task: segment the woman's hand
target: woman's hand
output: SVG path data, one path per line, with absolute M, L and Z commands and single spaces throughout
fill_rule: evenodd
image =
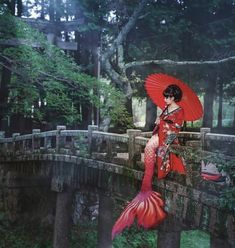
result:
M 160 122 L 160 118 L 158 116 L 155 121 L 155 123 L 157 126 Z

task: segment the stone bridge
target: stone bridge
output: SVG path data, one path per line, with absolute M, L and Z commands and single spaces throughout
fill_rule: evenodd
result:
M 68 220 L 70 213 L 71 198 L 73 190 L 79 190 L 83 188 L 98 189 L 99 195 L 98 248 L 112 247 L 111 234 L 111 229 L 114 222 L 113 213 L 115 197 L 124 201 L 131 200 L 139 189 L 143 173 L 143 149 L 152 133 L 144 133 L 139 130 L 131 129 L 125 134 L 117 134 L 98 131 L 97 126 L 90 125 L 87 130 L 66 130 L 66 126 L 57 126 L 57 130 L 42 132 L 38 129 L 34 129 L 32 134 L 21 135 L 15 132 L 10 138 L 5 138 L 3 132 L 0 133 L 0 154 L 1 186 L 0 191 L 32 187 L 47 187 L 52 191 L 57 192 L 56 211 L 55 218 L 53 247 L 62 248 L 68 247 L 67 237 L 69 230 Z M 163 180 L 153 182 L 155 190 L 160 191 L 166 202 L 166 209 L 169 215 L 167 219 L 158 229 L 158 248 L 167 247 L 175 248 L 180 247 L 180 234 L 181 230 L 201 229 L 209 233 L 211 237 L 211 247 L 215 248 L 222 247 L 235 247 L 235 225 L 234 208 L 221 207 L 220 198 L 222 190 L 228 186 L 203 180 L 200 176 L 200 162 L 207 153 L 202 151 L 208 147 L 210 142 L 216 141 L 223 142 L 230 142 L 234 147 L 235 136 L 214 134 L 207 128 L 201 128 L 201 132 L 181 132 L 179 137 L 185 148 L 190 147 L 196 152 L 200 148 L 200 156 L 198 160 L 186 158 L 187 170 L 187 176 L 172 174 Z

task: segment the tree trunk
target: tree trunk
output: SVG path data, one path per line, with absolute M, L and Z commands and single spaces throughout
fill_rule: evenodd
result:
M 49 17 L 50 21 L 55 21 L 55 9 L 54 4 L 55 6 L 54 0 L 50 0 L 49 5 Z
M 219 101 L 218 116 L 218 122 L 217 126 L 219 129 L 222 128 L 222 111 L 223 95 L 223 83 L 220 79 L 219 84 Z
M 17 0 L 17 16 L 20 17 L 22 16 L 23 8 L 22 0 Z
M 126 100 L 125 105 L 127 110 L 131 117 L 132 115 L 133 117 L 132 103 L 132 97 L 130 97 L 126 98 Z
M 216 79 L 211 77 L 209 78 L 208 79 L 208 83 L 206 89 L 206 91 L 204 97 L 204 112 L 203 123 L 203 127 L 207 127 L 212 128 L 213 126 L 213 104 L 215 92 L 216 85 L 215 80 Z
M 58 22 L 60 22 L 61 14 L 62 3 L 61 0 L 56 0 L 56 5 L 54 6 L 56 11 L 55 12 L 55 20 Z
M 68 12 L 69 14 L 68 4 L 68 0 L 66 0 L 64 4 L 65 12 L 65 16 L 67 23 L 69 20 L 69 16 Z M 64 36 L 65 42 L 69 42 L 70 38 L 69 37 L 69 32 L 64 31 Z M 70 53 L 70 51 L 66 50 L 64 50 L 65 53 L 69 55 Z M 61 37 L 61 32 L 60 35 Z
M 45 0 L 42 0 L 41 5 L 42 8 L 40 14 L 40 19 L 44 20 L 45 18 Z
M 144 130 L 149 131 L 149 130 L 153 130 L 153 129 L 155 125 L 154 123 L 156 119 L 157 113 L 157 108 L 155 104 L 148 98 L 147 97 L 146 106 L 146 112 L 145 125 Z
M 11 14 L 14 15 L 15 15 L 15 12 L 16 0 L 11 0 L 13 1 L 8 1 L 7 4 L 8 9 L 9 9 Z
M 81 104 L 82 108 L 82 122 L 81 124 L 82 128 L 87 129 L 89 124 L 90 126 L 92 123 L 92 107 L 90 103 L 89 102 L 85 102 L 84 104 L 84 102 Z
M 235 107 L 234 105 L 234 109 L 233 120 L 233 130 L 235 130 Z
M 1 131 L 5 131 L 6 125 L 5 126 L 6 122 L 5 124 L 4 118 L 6 118 L 5 114 L 7 106 L 7 100 L 9 92 L 8 90 L 8 86 L 11 80 L 11 72 L 8 68 L 4 67 L 2 69 L 2 74 L 0 84 L 0 129 Z M 9 65 L 6 61 L 5 64 L 9 67 L 10 67 L 10 63 Z
M 80 64 L 81 58 L 81 40 L 80 33 L 77 31 L 75 31 L 75 42 L 77 42 L 77 49 L 74 53 L 74 58 L 76 63 L 79 64 Z
M 100 63 L 100 42 L 101 38 L 100 37 L 100 33 L 98 33 L 96 32 L 94 36 L 95 44 L 94 43 L 94 48 L 92 49 L 93 57 L 94 69 L 93 74 L 99 81 L 100 76 L 100 72 L 101 68 Z M 93 106 L 93 110 L 94 116 L 93 115 L 95 125 L 99 125 L 100 120 L 100 109 L 95 106 Z M 96 95 L 99 99 L 99 90 L 98 88 L 94 88 L 94 95 Z

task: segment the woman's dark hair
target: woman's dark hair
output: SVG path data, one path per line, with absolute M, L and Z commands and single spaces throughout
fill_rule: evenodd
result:
M 163 92 L 163 95 L 166 97 L 174 97 L 174 101 L 177 102 L 179 102 L 181 100 L 183 93 L 181 89 L 179 88 L 180 87 L 174 84 L 169 85 Z

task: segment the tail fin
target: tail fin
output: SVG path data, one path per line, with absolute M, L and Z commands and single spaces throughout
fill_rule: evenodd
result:
M 126 227 L 130 227 L 133 223 L 136 216 L 138 221 L 138 226 L 142 226 L 147 229 L 155 227 L 161 223 L 166 217 L 166 213 L 163 208 L 164 207 L 164 203 L 159 193 L 152 191 L 143 191 L 138 194 L 127 206 L 118 219 L 115 224 L 112 231 L 112 239 L 118 234 L 122 232 Z

